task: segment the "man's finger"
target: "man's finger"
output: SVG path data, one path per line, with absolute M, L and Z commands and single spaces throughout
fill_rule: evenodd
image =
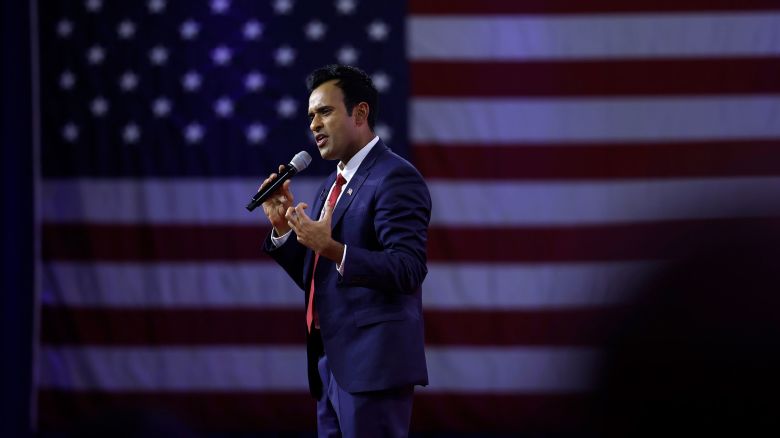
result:
M 299 221 L 303 222 L 305 221 L 309 221 L 310 219 L 306 213 L 305 210 L 308 206 L 304 203 L 299 203 L 294 209 L 296 215 Z
M 289 222 L 297 222 L 297 214 L 296 210 L 292 207 L 288 207 L 285 213 L 285 217 L 288 221 Z
M 329 204 L 331 203 L 326 203 L 324 208 L 322 220 L 330 221 L 331 218 L 333 213 L 334 207 Z

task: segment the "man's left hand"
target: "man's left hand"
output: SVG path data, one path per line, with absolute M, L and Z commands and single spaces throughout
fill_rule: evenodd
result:
M 332 239 L 331 228 L 332 210 L 327 203 L 321 219 L 317 221 L 312 220 L 306 213 L 305 210 L 309 206 L 305 203 L 300 203 L 294 207 L 289 207 L 285 215 L 289 225 L 296 234 L 297 239 L 300 243 L 327 258 L 331 259 L 337 263 L 341 263 L 344 247 L 344 245 Z

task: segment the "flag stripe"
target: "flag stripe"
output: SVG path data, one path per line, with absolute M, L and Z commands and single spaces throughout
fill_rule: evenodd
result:
M 457 178 L 429 179 L 428 184 L 433 201 L 432 222 L 434 226 L 455 224 L 468 225 L 505 225 L 605 223 L 680 218 L 700 218 L 704 214 L 723 214 L 706 206 L 737 200 L 769 201 L 780 197 L 780 180 L 778 176 L 727 178 L 661 178 L 646 180 L 626 177 L 587 181 L 587 160 L 600 161 L 599 168 L 610 168 L 604 163 L 621 159 L 610 167 L 618 168 L 635 158 L 654 167 L 676 162 L 672 152 L 677 145 L 669 145 L 663 153 L 647 145 L 623 145 L 611 147 L 583 146 L 536 146 L 532 148 L 493 147 L 481 145 L 448 147 L 446 157 L 434 153 L 438 146 L 419 146 L 423 171 L 435 166 L 466 167 L 471 172 L 483 176 L 482 181 Z M 129 181 L 83 179 L 79 180 L 54 180 L 44 184 L 45 200 L 57 204 L 75 200 L 68 208 L 43 208 L 43 219 L 47 225 L 82 223 L 133 226 L 163 225 L 167 226 L 196 227 L 211 224 L 218 226 L 250 226 L 258 229 L 254 243 L 260 247 L 268 222 L 261 212 L 248 213 L 239 202 L 219 213 L 208 213 L 216 195 L 193 196 L 201 183 L 158 181 L 152 184 Z M 681 145 L 680 163 L 689 162 L 712 163 L 713 169 L 731 158 L 735 169 L 743 162 L 746 168 L 769 169 L 777 168 L 780 148 L 773 142 L 759 142 L 755 148 L 736 143 L 710 149 L 705 145 Z M 550 168 L 561 180 L 539 181 L 529 168 L 529 178 L 512 178 L 508 166 L 544 168 L 547 156 L 559 159 L 554 165 L 567 171 Z M 245 195 L 246 191 L 232 180 L 212 180 L 210 190 L 221 193 L 223 197 L 237 200 Z M 293 182 L 296 199 L 311 202 L 315 192 L 308 180 Z M 765 204 L 766 213 L 777 212 L 776 202 Z M 761 214 L 761 210 L 745 208 L 739 215 Z M 729 155 L 728 151 L 741 149 L 747 151 L 743 157 Z M 187 199 L 183 206 L 169 204 L 170 199 Z M 508 161 L 503 159 L 527 158 L 527 162 Z M 121 194 L 130 201 L 117 197 L 111 198 L 110 193 Z M 468 200 L 469 208 L 465 208 L 459 200 Z M 582 172 L 565 178 L 566 172 Z M 458 156 L 469 160 L 453 162 Z M 144 198 L 143 206 L 134 202 Z M 214 250 L 225 244 L 217 243 Z
M 469 61 L 493 61 L 559 59 L 614 59 L 618 58 L 723 57 L 767 56 L 780 54 L 780 35 L 775 31 L 780 25 L 780 13 L 772 12 L 747 13 L 635 14 L 508 16 L 495 15 L 472 17 L 450 15 L 428 16 L 413 16 L 407 21 L 408 55 L 413 62 L 422 60 Z
M 286 392 L 216 391 L 183 393 L 150 391 L 131 391 L 119 392 L 81 391 L 77 392 L 43 389 L 40 393 L 40 413 L 44 428 L 61 429 L 80 427 L 108 414 L 119 412 L 167 412 L 194 428 L 224 431 L 268 430 L 279 431 L 315 431 L 315 401 L 305 392 Z M 534 394 L 470 393 L 434 393 L 419 391 L 415 396 L 412 419 L 412 431 L 465 432 L 520 432 L 527 433 L 536 429 L 548 431 L 575 429 L 582 424 L 584 410 L 588 402 L 587 396 L 576 394 Z
M 151 390 L 185 392 L 212 391 L 307 390 L 305 347 L 239 347 L 235 346 L 187 348 L 176 347 L 152 348 L 66 347 L 43 345 L 40 354 L 46 360 L 40 374 L 41 388 L 82 391 L 147 391 Z M 430 369 L 430 385 L 424 392 L 477 392 L 488 391 L 502 393 L 523 392 L 552 394 L 584 391 L 592 386 L 593 372 L 599 356 L 595 349 L 575 347 L 448 348 L 428 347 L 425 352 Z
M 415 164 L 427 179 L 524 180 L 596 180 L 615 179 L 626 180 L 656 178 L 750 176 L 780 175 L 780 140 L 759 140 L 745 139 L 732 141 L 682 142 L 615 144 L 596 143 L 576 144 L 526 144 L 504 145 L 480 144 L 415 144 Z
M 609 181 L 546 182 L 541 183 L 508 181 L 479 183 L 459 180 L 445 183 L 432 183 L 430 187 L 434 206 L 431 221 L 436 227 L 453 226 L 473 226 L 500 227 L 605 224 L 686 219 L 780 215 L 780 205 L 773 200 L 780 199 L 780 177 L 757 178 L 670 179 L 650 181 L 645 180 Z
M 44 307 L 41 334 L 42 342 L 55 345 L 143 346 L 255 345 L 294 345 L 303 342 L 305 330 L 302 306 L 296 309 L 174 309 L 121 309 Z M 594 308 L 521 311 L 425 310 L 426 344 L 455 346 L 574 345 L 596 345 L 602 338 L 614 311 L 607 307 Z M 348 325 L 354 321 L 343 321 Z
M 121 308 L 133 309 L 148 308 L 168 309 L 185 308 L 286 308 L 299 309 L 303 304 L 303 293 L 274 262 L 234 263 L 88 263 L 55 261 L 43 264 L 42 303 L 48 306 Z M 620 303 L 626 299 L 625 285 L 634 283 L 659 267 L 655 262 L 608 262 L 604 263 L 547 264 L 507 264 L 429 263 L 427 276 L 423 285 L 423 302 L 425 310 L 524 310 L 592 307 Z
M 657 60 L 546 61 L 526 62 L 411 62 L 411 86 L 413 95 L 420 97 L 492 97 L 533 96 L 538 97 L 557 96 L 684 95 L 766 93 L 776 93 L 780 91 L 780 81 L 777 77 L 780 70 L 780 57 L 768 58 L 669 59 Z
M 780 95 L 762 96 L 734 96 L 630 98 L 539 98 L 487 99 L 413 98 L 410 105 L 411 116 L 410 135 L 414 144 L 432 142 L 452 144 L 544 142 L 553 143 L 609 141 L 620 142 L 633 142 L 760 138 L 780 138 Z
M 472 0 L 412 0 L 408 2 L 409 13 L 416 15 L 442 14 L 451 15 L 538 14 L 590 14 L 624 12 L 680 12 L 725 11 L 774 10 L 780 9 L 780 5 L 774 0 L 682 0 L 673 2 L 653 0 L 634 0 L 629 2 L 617 0 L 590 2 L 567 0 L 486 0 L 476 2 Z
M 669 256 L 669 244 L 692 232 L 714 231 L 727 232 L 734 226 L 747 224 L 762 225 L 772 224 L 777 218 L 726 218 L 718 219 L 684 220 L 602 225 L 515 227 L 435 227 L 429 231 L 428 258 L 434 262 L 549 262 L 650 260 Z M 44 238 L 42 253 L 43 260 L 99 261 L 213 261 L 270 260 L 260 250 L 260 243 L 268 230 L 247 226 L 185 226 L 53 225 L 43 225 Z
M 224 223 L 269 224 L 260 208 L 251 213 L 244 208 L 262 183 L 261 179 L 238 178 L 170 179 L 80 178 L 52 179 L 41 182 L 41 215 L 45 222 L 107 222 L 121 224 L 130 224 L 142 222 L 195 223 L 213 222 Z M 291 188 L 295 197 L 294 202 L 310 202 L 314 199 L 322 179 L 302 176 L 291 181 Z

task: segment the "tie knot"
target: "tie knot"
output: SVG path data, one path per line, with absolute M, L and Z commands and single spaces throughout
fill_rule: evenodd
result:
M 343 174 L 338 173 L 337 176 L 336 182 L 335 184 L 340 187 L 344 185 L 346 183 L 346 179 L 341 175 Z

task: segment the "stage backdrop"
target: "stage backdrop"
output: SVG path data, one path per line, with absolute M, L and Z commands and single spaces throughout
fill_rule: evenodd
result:
M 303 294 L 259 248 L 269 226 L 259 211 L 249 214 L 243 207 L 267 172 L 305 148 L 316 160 L 292 185 L 297 201 L 311 201 L 316 186 L 336 165 L 320 159 L 307 131 L 305 74 L 319 65 L 337 62 L 359 66 L 371 74 L 381 94 L 377 132 L 395 151 L 410 158 L 426 178 L 434 199 L 424 296 L 430 387 L 418 390 L 413 417 L 414 431 L 467 432 L 553 432 L 579 429 L 612 311 L 629 297 L 632 284 L 668 257 L 664 246 L 696 228 L 725 229 L 734 221 L 759 220 L 780 215 L 779 206 L 748 202 L 735 212 L 722 205 L 780 195 L 780 3 L 774 0 L 644 1 L 413 1 L 409 2 L 246 0 L 112 2 L 63 0 L 37 2 L 33 8 L 37 97 L 40 243 L 34 421 L 43 430 L 92 425 L 128 412 L 168 420 L 199 431 L 309 431 L 314 429 L 314 402 L 308 397 L 305 368 Z

